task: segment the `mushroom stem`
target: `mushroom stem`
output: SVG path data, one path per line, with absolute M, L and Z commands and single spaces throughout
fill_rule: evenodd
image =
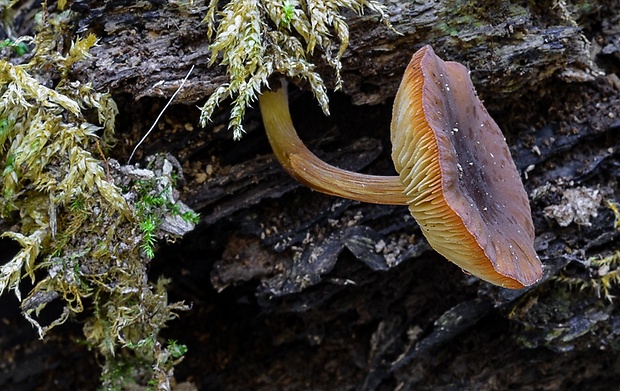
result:
M 405 188 L 398 176 L 379 176 L 362 174 L 337 168 L 323 161 L 311 152 L 304 144 L 298 136 L 290 115 L 286 87 L 284 84 L 280 89 L 274 92 L 269 91 L 263 92 L 259 98 L 259 102 L 263 121 L 269 141 L 276 156 L 287 172 L 294 178 L 305 185 L 317 191 L 327 194 L 369 203 L 395 205 L 407 205 L 407 198 L 404 194 Z

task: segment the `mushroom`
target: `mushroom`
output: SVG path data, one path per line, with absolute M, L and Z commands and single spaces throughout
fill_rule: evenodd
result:
M 317 191 L 327 194 L 370 203 L 400 205 L 406 205 L 410 197 L 403 193 L 404 188 L 399 176 L 379 176 L 362 174 L 341 169 L 333 166 L 325 162 L 312 153 L 299 138 L 292 122 L 289 109 L 286 84 L 283 80 L 283 86 L 275 92 L 263 92 L 259 98 L 259 103 L 264 124 L 269 141 L 277 158 L 285 170 L 296 180 Z
M 289 174 L 302 183 L 323 193 L 371 203 L 407 205 L 429 243 L 437 252 L 469 273 L 481 279 L 503 287 L 517 289 L 529 286 L 540 280 L 542 273 L 541 263 L 533 247 L 534 231 L 528 199 L 502 133 L 477 96 L 466 67 L 458 63 L 442 61 L 429 46 L 425 46 L 412 56 L 395 99 L 391 126 L 392 156 L 398 176 L 377 176 L 360 174 L 336 168 L 322 161 L 307 149 L 297 135 L 289 113 L 286 88 L 273 92 L 264 92 L 259 99 L 264 125 L 275 155 Z

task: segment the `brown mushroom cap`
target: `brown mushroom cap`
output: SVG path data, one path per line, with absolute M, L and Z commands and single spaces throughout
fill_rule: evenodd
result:
M 408 207 L 433 248 L 466 271 L 482 279 L 504 287 L 519 288 L 531 285 L 539 280 L 542 274 L 541 264 L 533 247 L 534 231 L 528 198 L 502 132 L 486 110 L 477 96 L 466 67 L 454 62 L 445 62 L 437 57 L 430 46 L 425 46 L 416 53 L 408 66 L 395 99 L 392 121 L 392 156 L 395 166 L 406 189 L 405 193 L 412 197 Z

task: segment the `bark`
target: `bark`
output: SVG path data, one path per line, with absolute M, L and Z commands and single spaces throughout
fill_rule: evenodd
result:
M 432 2 L 396 2 L 387 4 L 395 32 L 382 25 L 374 14 L 359 17 L 352 14 L 350 18 L 351 43 L 343 59 L 344 92 L 352 98 L 354 104 L 377 104 L 393 97 L 412 53 L 426 43 L 431 43 L 438 54 L 451 60 L 465 63 L 471 70 L 475 84 L 483 95 L 492 100 L 514 100 L 555 74 L 565 74 L 566 78 L 587 77 L 587 73 L 598 72 L 589 52 L 589 43 L 576 21 L 610 9 L 612 2 L 563 5 L 548 1 L 531 6 L 508 1 L 494 2 L 485 1 L 464 3 L 445 0 Z M 202 100 L 227 79 L 224 68 L 209 66 L 209 40 L 202 20 L 207 8 L 199 5 L 192 7 L 154 2 L 142 2 L 132 5 L 112 1 L 103 6 L 96 2 L 86 0 L 74 3 L 73 9 L 85 11 L 78 32 L 94 31 L 101 39 L 100 46 L 92 51 L 92 59 L 77 65 L 76 71 L 93 82 L 96 87 L 110 89 L 116 93 L 126 92 L 138 99 L 144 97 L 170 97 L 193 64 L 197 68 L 176 102 L 191 103 Z M 321 58 L 316 58 L 320 72 L 333 86 L 333 72 Z
M 443 2 L 389 2 L 395 33 L 381 25 L 373 15 L 350 18 L 352 41 L 343 60 L 344 91 L 331 94 L 331 117 L 324 118 L 309 93 L 300 90 L 291 95 L 293 117 L 301 134 L 315 152 L 339 167 L 371 173 L 392 173 L 388 138 L 392 99 L 412 51 L 429 43 L 443 59 L 462 62 L 471 69 L 475 86 L 507 138 L 530 198 L 537 235 L 536 248 L 545 266 L 545 278 L 538 286 L 521 291 L 500 290 L 466 275 L 432 251 L 405 207 L 368 205 L 321 195 L 302 187 L 286 175 L 271 154 L 256 110 L 247 113 L 245 138 L 235 143 L 225 128 L 227 114 L 224 108 L 208 129 L 197 129 L 198 110 L 194 107 L 227 79 L 222 67 L 209 67 L 208 41 L 201 23 L 205 7 L 191 8 L 170 3 L 74 2 L 72 8 L 83 13 L 76 32 L 92 31 L 102 38 L 91 59 L 75 66 L 75 74 L 116 95 L 121 113 L 119 118 L 120 142 L 113 154 L 125 159 L 193 65 L 197 67 L 183 90 L 139 152 L 138 158 L 165 151 L 179 158 L 186 174 L 182 198 L 203 216 L 199 228 L 180 243 L 161 247 L 151 272 L 173 278 L 171 300 L 193 301 L 193 311 L 172 322 L 165 336 L 189 345 L 189 352 L 175 374 L 179 382 L 190 382 L 200 389 L 304 390 L 475 389 L 597 389 L 617 384 L 620 313 L 601 293 L 602 277 L 617 270 L 617 261 L 594 267 L 589 258 L 611 256 L 618 250 L 618 214 L 605 202 L 619 202 L 620 153 L 620 6 L 614 1 L 580 2 Z M 93 357 L 68 366 L 67 361 L 89 356 L 84 348 L 64 346 L 79 335 L 79 327 L 68 327 L 44 344 L 24 335 L 29 326 L 10 314 L 4 343 L 14 360 L 3 367 L 0 385 L 8 389 L 60 389 L 49 379 L 24 374 L 54 373 L 66 380 L 62 387 L 96 388 L 96 377 L 84 379 L 83 372 L 97 372 Z M 318 57 L 319 69 L 330 84 L 331 71 Z M 2 309 L 13 305 L 5 296 Z M 617 281 L 612 281 L 611 294 L 617 291 Z

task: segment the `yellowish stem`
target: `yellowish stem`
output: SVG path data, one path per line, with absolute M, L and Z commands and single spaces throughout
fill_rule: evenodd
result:
M 292 122 L 289 110 L 287 92 L 285 86 L 274 92 L 268 91 L 263 93 L 259 98 L 259 102 L 264 124 L 269 141 L 276 156 L 286 171 L 298 181 L 315 190 L 327 194 L 369 203 L 397 205 L 407 205 L 407 199 L 403 193 L 405 189 L 398 176 L 379 176 L 356 173 L 335 167 L 321 160 L 309 150 L 299 138 Z

